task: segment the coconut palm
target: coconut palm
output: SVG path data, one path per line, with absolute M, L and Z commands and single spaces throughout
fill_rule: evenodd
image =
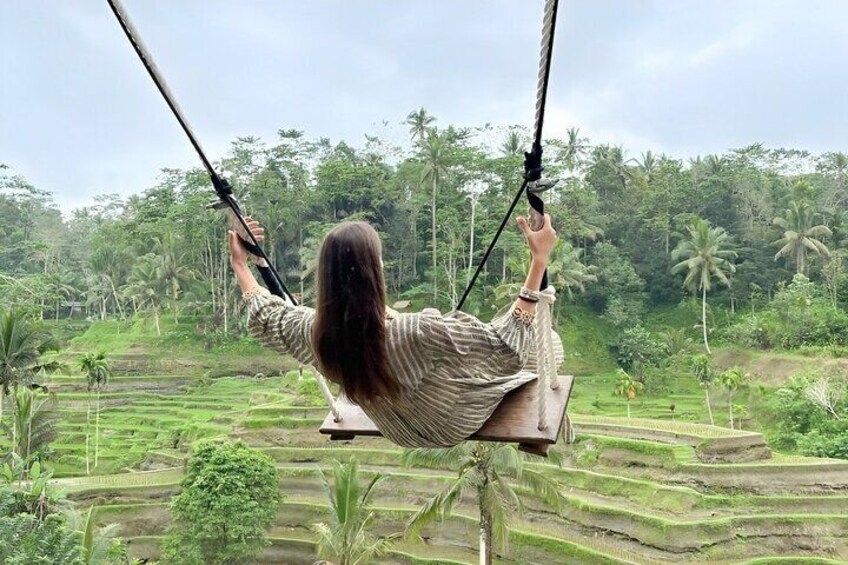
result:
M 728 393 L 728 401 L 729 423 L 732 430 L 734 427 L 733 394 L 744 382 L 747 376 L 740 368 L 736 367 L 731 369 L 726 370 L 719 375 L 718 382 Z
M 714 426 L 714 420 L 711 408 L 709 389 L 715 378 L 715 374 L 711 362 L 710 357 L 703 354 L 693 357 L 691 365 L 691 372 L 705 391 L 705 401 L 709 416 L 710 424 Z
M 580 132 L 579 128 L 571 127 L 566 130 L 567 138 L 563 154 L 561 158 L 567 170 L 572 173 L 579 168 L 584 158 L 586 151 L 586 144 L 588 140 L 580 137 Z
M 655 172 L 656 172 L 658 165 L 658 160 L 651 150 L 642 153 L 641 159 L 637 162 L 640 171 L 644 174 L 646 182 L 650 183 Z
M 615 395 L 625 397 L 627 408 L 627 417 L 631 418 L 631 408 L 630 403 L 636 396 L 638 391 L 640 391 L 643 387 L 644 384 L 634 379 L 625 371 L 619 368 L 616 373 L 617 379 L 615 387 Z
M 43 354 L 58 349 L 57 343 L 49 333 L 35 328 L 22 312 L 10 310 L 0 313 L 0 423 L 2 423 L 4 401 L 11 391 L 21 385 L 29 385 L 35 382 L 38 375 L 56 371 L 61 367 L 58 362 L 45 362 L 41 360 Z
M 387 552 L 391 544 L 398 536 L 376 539 L 369 535 L 368 531 L 373 521 L 374 515 L 371 509 L 371 501 L 375 488 L 384 477 L 378 474 L 363 489 L 360 480 L 358 465 L 355 461 L 343 464 L 333 461 L 333 482 L 332 486 L 323 471 L 319 472 L 331 509 L 331 521 L 330 525 L 323 523 L 316 524 L 312 527 L 319 537 L 318 548 L 319 557 L 332 560 L 339 565 L 364 565 Z
M 18 387 L 13 396 L 13 411 L 11 424 L 7 423 L 0 424 L 0 428 L 11 441 L 11 451 L 21 458 L 24 462 L 29 463 L 41 456 L 48 445 L 55 437 L 55 425 L 57 418 L 55 411 L 55 397 L 51 394 L 46 394 L 37 390 L 26 387 Z
M 88 396 L 85 448 L 86 458 L 86 472 L 90 475 L 90 461 L 89 454 L 90 442 L 91 392 L 96 390 L 95 427 L 95 435 L 94 466 L 97 467 L 99 459 L 99 443 L 100 399 L 101 391 L 108 383 L 111 376 L 111 372 L 105 352 L 100 352 L 96 354 L 89 353 L 80 359 L 80 369 L 86 376 Z
M 557 244 L 548 265 L 548 275 L 553 285 L 558 288 L 565 288 L 570 299 L 572 295 L 572 288 L 584 293 L 587 283 L 597 282 L 597 267 L 591 265 L 587 266 L 581 261 L 583 250 L 572 246 L 568 241 Z
M 672 253 L 673 260 L 684 259 L 672 267 L 672 273 L 676 274 L 686 270 L 686 275 L 683 286 L 692 293 L 698 290 L 702 292 L 702 326 L 704 343 L 707 353 L 712 353 L 709 347 L 706 317 L 706 297 L 712 286 L 713 276 L 728 287 L 730 282 L 725 272 L 735 273 L 735 266 L 731 262 L 737 255 L 735 251 L 728 249 L 729 237 L 723 228 L 710 226 L 708 221 L 698 218 L 692 225 L 687 227 L 689 237 L 680 241 Z
M 179 243 L 172 232 L 168 232 L 162 236 L 154 239 L 154 250 L 161 259 L 162 277 L 167 287 L 175 318 L 175 324 L 178 320 L 178 300 L 182 289 L 196 278 L 196 273 L 188 266 L 188 253 L 179 250 Z
M 77 295 L 76 278 L 73 274 L 66 270 L 55 272 L 47 274 L 46 280 L 49 294 L 53 297 L 55 320 L 59 319 L 59 313 L 62 303 L 72 300 Z M 73 307 L 69 310 L 73 313 Z
M 422 143 L 427 135 L 428 130 L 437 119 L 429 114 L 425 108 L 421 107 L 417 111 L 413 111 L 408 114 L 404 123 L 410 126 L 409 132 L 412 139 L 418 143 Z
M 469 492 L 475 495 L 480 517 L 480 562 L 484 565 L 491 565 L 494 546 L 506 548 L 509 534 L 509 523 L 512 512 L 522 509 L 522 502 L 515 490 L 515 483 L 527 487 L 544 503 L 558 511 L 563 501 L 559 485 L 540 472 L 526 466 L 523 455 L 511 444 L 497 444 L 478 442 L 465 442 L 451 448 L 437 449 L 416 449 L 404 451 L 403 460 L 404 465 L 432 468 L 449 468 L 457 471 L 457 476 L 439 493 L 425 504 L 409 521 L 406 533 L 416 536 L 426 524 L 435 519 L 441 519 L 449 515 L 457 503 Z
M 793 260 L 795 264 L 796 273 L 806 274 L 807 268 L 807 255 L 809 251 L 828 258 L 830 251 L 818 238 L 833 236 L 831 230 L 823 225 L 813 225 L 815 213 L 805 201 L 793 201 L 782 217 L 774 218 L 773 223 L 783 229 L 784 233 L 782 238 L 773 243 L 781 248 L 775 255 L 776 260 L 782 257 Z
M 508 157 L 513 156 L 518 156 L 522 155 L 524 143 L 521 135 L 517 130 L 509 131 L 500 146 L 500 150 L 503 155 Z
M 423 165 L 421 180 L 422 184 L 431 184 L 431 235 L 432 257 L 433 295 L 434 303 L 438 298 L 438 288 L 437 281 L 438 277 L 437 252 L 437 201 L 438 187 L 448 173 L 450 136 L 450 132 L 441 133 L 434 129 L 430 129 L 427 133 L 427 137 L 421 142 Z
M 157 334 L 161 336 L 160 319 L 162 301 L 167 296 L 168 286 L 163 267 L 162 257 L 152 254 L 147 254 L 137 262 L 129 279 L 129 283 L 124 292 L 135 302 L 137 309 L 149 309 L 153 312 Z

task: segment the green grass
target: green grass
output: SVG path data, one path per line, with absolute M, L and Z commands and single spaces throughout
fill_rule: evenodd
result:
M 614 329 L 595 313 L 586 307 L 574 305 L 568 305 L 558 319 L 558 328 L 566 352 L 565 371 L 575 375 L 585 375 L 614 370 L 616 365 L 608 346 L 614 336 Z
M 769 532 L 817 532 L 837 544 L 847 528 L 848 488 L 835 495 L 778 489 L 764 496 L 728 480 L 737 477 L 762 476 L 790 482 L 798 477 L 832 477 L 848 468 L 837 462 L 780 456 L 763 463 L 713 465 L 698 463 L 692 446 L 744 437 L 748 433 L 704 425 L 708 420 L 702 390 L 687 373 L 669 379 L 670 392 L 640 395 L 631 403 L 633 417 L 627 420 L 625 401 L 614 396 L 614 365 L 606 347 L 613 330 L 588 310 L 569 306 L 560 320 L 569 356 L 566 369 L 578 375 L 570 408 L 576 427 L 593 425 L 591 436 L 581 432 L 577 446 L 564 450 L 576 466 L 562 469 L 534 461 L 527 466 L 561 482 L 565 499 L 561 518 L 540 510 L 539 499 L 523 486 L 518 490 L 533 520 L 516 516 L 507 563 L 605 563 L 646 562 L 663 547 L 704 548 L 702 562 L 738 560 L 768 553 Z M 290 361 L 241 338 L 207 353 L 190 325 L 163 320 L 164 337 L 158 339 L 145 324 L 94 323 L 61 356 L 72 361 L 82 352 L 108 347 L 125 352 L 125 366 L 142 372 L 117 375 L 103 396 L 101 462 L 92 477 L 83 477 L 86 392 L 78 375 L 58 375 L 53 382 L 59 386 L 60 415 L 53 467 L 58 484 L 72 499 L 98 504 L 98 521 L 103 523 L 161 517 L 165 504 L 124 504 L 130 502 L 159 501 L 177 489 L 191 444 L 199 439 L 238 435 L 260 447 L 277 461 L 283 493 L 290 496 L 284 508 L 292 527 L 274 539 L 296 541 L 309 552 L 310 535 L 305 528 L 327 512 L 315 468 L 328 469 L 333 460 L 359 459 L 365 479 L 381 472 L 385 477 L 377 497 L 378 532 L 399 527 L 420 502 L 433 495 L 453 477 L 449 470 L 400 468 L 401 450 L 379 440 L 360 439 L 350 444 L 328 442 L 316 429 L 327 413 L 323 406 L 298 406 L 320 401 L 309 380 L 299 381 Z M 475 563 L 476 528 L 474 508 L 464 503 L 453 518 L 432 528 L 445 534 L 455 530 L 467 540 L 450 550 L 450 543 L 401 547 L 387 563 Z M 648 322 L 652 331 L 691 324 L 687 307 L 654 312 Z M 719 425 L 724 414 L 725 395 L 714 393 L 713 406 Z M 128 470 L 153 467 L 169 469 L 144 474 Z M 155 542 L 158 531 L 135 539 Z M 639 439 L 615 436 L 635 433 Z M 260 371 L 269 378 L 251 378 Z

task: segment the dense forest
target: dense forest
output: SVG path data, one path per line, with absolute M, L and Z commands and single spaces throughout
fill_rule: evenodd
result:
M 679 303 L 688 293 L 707 294 L 709 312 L 717 307 L 755 312 L 799 273 L 814 282 L 839 318 L 844 297 L 843 247 L 848 227 L 848 156 L 843 153 L 812 154 L 796 149 L 770 149 L 757 145 L 687 160 L 648 151 L 632 158 L 623 147 L 594 144 L 574 128 L 545 143 L 546 176 L 561 180 L 546 198 L 561 240 L 549 270 L 556 288 L 605 317 L 621 331 L 638 327 L 644 309 Z M 520 129 L 438 127 L 436 119 L 421 108 L 406 118 L 411 142 L 405 149 L 371 136 L 362 148 L 324 138 L 310 141 L 302 132 L 281 129 L 273 143 L 250 137 L 237 139 L 220 165 L 247 211 L 262 221 L 268 230 L 268 252 L 289 286 L 309 299 L 317 249 L 324 231 L 342 219 L 363 219 L 372 223 L 383 237 L 387 283 L 392 297 L 448 309 L 454 306 L 521 181 L 523 149 L 528 146 L 528 132 Z M 206 208 L 213 194 L 202 170 L 163 169 L 157 183 L 142 194 L 122 198 L 112 193 L 98 196 L 95 204 L 62 215 L 51 196 L 6 166 L 0 178 L 0 295 L 4 304 L 42 305 L 42 316 L 67 316 L 75 303 L 93 318 L 126 317 L 143 310 L 159 315 L 205 314 L 215 326 L 228 330 L 238 305 L 228 269 L 222 217 Z M 468 309 L 483 314 L 504 303 L 498 289 L 521 280 L 527 257 L 517 228 L 505 233 L 473 295 Z M 676 263 L 707 254 L 705 275 L 688 263 L 675 269 Z M 771 344 L 764 335 L 762 345 L 804 345 L 804 337 Z M 830 336 L 840 344 L 848 338 L 848 331 Z

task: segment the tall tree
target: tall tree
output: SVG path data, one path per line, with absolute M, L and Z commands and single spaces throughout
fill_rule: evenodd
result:
M 710 357 L 707 355 L 701 354 L 693 357 L 691 361 L 691 372 L 705 392 L 705 401 L 711 426 L 715 424 L 712 412 L 710 399 L 709 390 L 715 378 L 715 374 Z
M 527 467 L 522 455 L 515 446 L 476 442 L 464 442 L 454 447 L 445 449 L 417 449 L 404 451 L 403 459 L 405 465 L 433 468 L 449 468 L 457 471 L 457 476 L 438 494 L 429 501 L 409 520 L 408 529 L 409 534 L 416 534 L 429 522 L 449 515 L 456 504 L 468 490 L 475 494 L 480 515 L 480 565 L 492 565 L 494 546 L 506 548 L 509 535 L 509 525 L 511 513 L 522 508 L 521 499 L 515 489 L 515 483 L 530 488 L 534 495 L 549 507 L 558 510 L 563 502 L 559 485 L 543 473 Z
M 775 255 L 775 260 L 783 257 L 794 260 L 796 273 L 807 274 L 807 255 L 809 251 L 828 258 L 830 251 L 819 238 L 833 236 L 831 231 L 826 225 L 813 225 L 815 214 L 809 204 L 803 201 L 793 201 L 782 217 L 778 217 L 773 220 L 774 224 L 785 230 L 782 238 L 773 243 L 781 248 Z
M 728 392 L 728 402 L 729 424 L 731 429 L 735 428 L 734 422 L 733 401 L 733 393 L 743 384 L 746 379 L 746 375 L 738 366 L 724 371 L 719 375 L 718 380 L 719 385 L 723 387 Z
M 417 110 L 413 111 L 408 114 L 404 123 L 409 126 L 409 130 L 411 138 L 418 143 L 423 143 L 427 135 L 429 128 L 435 123 L 436 118 L 428 113 L 424 106 Z
M 672 267 L 672 273 L 676 274 L 686 270 L 686 275 L 683 286 L 692 293 L 700 290 L 702 295 L 702 326 L 704 343 L 707 352 L 712 353 L 709 347 L 706 314 L 706 295 L 711 290 L 713 276 L 728 287 L 730 282 L 725 271 L 731 273 L 735 272 L 735 266 L 731 261 L 737 257 L 736 252 L 728 248 L 730 243 L 728 234 L 720 227 L 712 228 L 707 220 L 699 219 L 687 228 L 689 237 L 680 241 L 672 253 L 673 261 L 684 259 Z
M 88 393 L 85 448 L 86 456 L 86 473 L 90 474 L 89 454 L 90 440 L 90 433 L 91 393 L 95 390 L 96 397 L 95 422 L 95 437 L 94 466 L 97 467 L 99 459 L 99 443 L 100 435 L 99 431 L 100 413 L 100 397 L 102 389 L 107 385 L 111 376 L 111 372 L 105 352 L 89 353 L 80 359 L 80 369 L 85 374 Z
M 386 553 L 396 536 L 386 538 L 374 539 L 368 531 L 375 517 L 370 507 L 375 488 L 382 479 L 382 475 L 377 474 L 363 487 L 359 473 L 358 464 L 354 461 L 345 464 L 333 461 L 333 482 L 332 486 L 325 473 L 319 470 L 320 476 L 331 509 L 331 524 L 319 523 L 312 527 L 319 537 L 318 550 L 319 557 L 332 560 L 339 565 L 365 565 Z
M 135 301 L 137 309 L 148 309 L 153 312 L 157 334 L 161 336 L 160 318 L 162 303 L 168 292 L 168 286 L 163 265 L 162 257 L 151 253 L 140 258 L 134 267 L 127 286 L 124 292 Z
M 449 158 L 450 131 L 442 132 L 431 128 L 421 146 L 424 167 L 422 171 L 422 183 L 431 185 L 431 237 L 433 292 L 434 304 L 438 302 L 438 265 L 437 242 L 438 238 L 437 223 L 437 203 L 438 189 L 448 172 Z

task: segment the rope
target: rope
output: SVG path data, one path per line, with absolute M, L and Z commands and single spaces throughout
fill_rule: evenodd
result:
M 265 260 L 268 268 L 260 271 L 264 281 L 270 290 L 279 296 L 285 296 L 294 303 L 298 303 L 286 287 L 277 271 L 272 267 L 269 258 L 261 247 L 244 219 L 240 208 L 233 196 L 231 186 L 213 167 L 152 57 L 137 32 L 120 0 L 107 0 L 110 7 L 125 35 L 169 108 L 191 143 L 208 174 L 218 197 L 231 211 L 231 218 L 237 224 L 240 237 L 249 251 Z M 277 294 L 280 290 L 284 294 Z
M 526 193 L 530 205 L 535 212 L 542 216 L 544 215 L 544 202 L 529 190 L 530 184 L 540 180 L 542 173 L 542 135 L 549 80 L 558 4 L 558 0 L 547 0 L 545 4 L 538 78 L 534 126 L 534 141 L 530 151 L 525 153 L 523 183 L 513 199 L 498 229 L 466 287 L 456 309 L 461 311 L 469 295 L 515 209 L 522 195 Z M 541 288 L 547 288 L 547 270 L 543 276 Z
M 558 0 L 546 0 L 543 19 L 543 29 L 541 46 L 539 72 L 538 77 L 535 122 L 534 126 L 535 130 L 534 145 L 541 145 L 548 86 L 550 75 L 550 71 L 558 5 Z
M 548 386 L 555 390 L 560 386 L 557 377 L 557 366 L 553 344 L 552 325 L 552 306 L 556 299 L 554 288 L 549 286 L 540 292 L 540 300 L 537 306 L 534 328 L 536 337 L 536 352 L 538 379 L 537 396 L 538 420 L 538 430 L 545 430 L 547 426 L 546 390 Z
M 323 396 L 333 416 L 334 422 L 340 422 L 342 419 L 336 405 L 335 400 L 330 390 L 325 377 L 320 373 L 314 365 L 311 368 Z

